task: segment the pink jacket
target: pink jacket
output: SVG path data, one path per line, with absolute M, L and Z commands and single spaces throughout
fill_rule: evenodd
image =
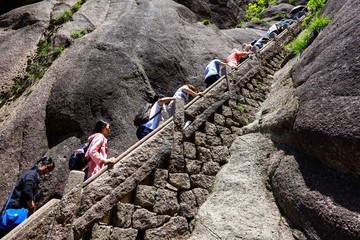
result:
M 87 178 L 89 178 L 93 175 L 97 173 L 104 165 L 104 160 L 108 159 L 107 158 L 108 147 L 107 140 L 103 134 L 101 133 L 96 133 L 92 135 L 88 138 L 88 142 L 92 141 L 85 155 L 86 158 L 91 158 L 87 165 L 89 169 L 88 170 Z
M 233 49 L 228 57 L 227 56 L 226 62 L 229 66 L 233 67 L 237 67 L 237 66 L 239 63 L 240 58 L 241 58 L 250 54 L 252 52 L 241 52 L 237 49 Z

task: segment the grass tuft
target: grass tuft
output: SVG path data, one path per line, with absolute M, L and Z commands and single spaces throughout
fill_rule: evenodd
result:
M 292 42 L 285 47 L 290 50 L 292 52 L 298 55 L 302 53 L 311 43 L 312 41 L 322 29 L 328 25 L 331 20 L 330 18 L 321 16 L 319 17 L 315 17 L 308 27 Z
M 77 39 L 75 38 L 80 38 L 87 34 L 88 33 L 86 29 L 80 29 L 82 30 L 78 30 L 71 32 L 71 37 Z

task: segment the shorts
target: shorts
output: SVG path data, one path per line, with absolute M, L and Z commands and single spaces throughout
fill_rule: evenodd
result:
M 219 75 L 212 75 L 205 79 L 206 86 L 207 88 L 217 81 L 220 77 Z

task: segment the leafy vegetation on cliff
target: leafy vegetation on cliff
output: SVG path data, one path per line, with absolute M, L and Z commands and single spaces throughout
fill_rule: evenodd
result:
M 251 21 L 253 21 L 260 20 L 259 15 L 262 11 L 263 11 L 270 5 L 276 4 L 277 2 L 277 0 L 258 0 L 253 3 L 249 3 L 248 8 L 245 15 L 246 20 Z
M 327 0 L 310 0 L 307 5 L 308 9 L 312 12 L 309 16 L 307 16 L 302 25 L 303 31 L 294 41 L 287 45 L 287 48 L 291 51 L 296 54 L 301 54 L 311 43 L 314 40 L 321 30 L 327 26 L 331 20 L 329 17 L 321 16 L 320 12 L 322 8 L 325 4 Z
M 55 21 L 50 25 L 40 41 L 37 46 L 37 50 L 35 56 L 27 61 L 26 73 L 22 76 L 17 77 L 14 79 L 14 83 L 10 89 L 0 95 L 0 108 L 9 101 L 12 101 L 20 96 L 24 93 L 27 94 L 31 92 L 31 87 L 40 79 L 41 79 L 51 65 L 54 60 L 58 57 L 67 46 L 61 45 L 56 45 L 53 41 L 53 37 L 61 25 L 68 21 L 72 20 L 73 14 L 78 11 L 83 3 L 83 1 L 79 0 L 68 10 L 63 11 Z M 80 30 L 72 33 L 72 38 L 79 38 L 83 36 L 90 31 L 87 30 Z

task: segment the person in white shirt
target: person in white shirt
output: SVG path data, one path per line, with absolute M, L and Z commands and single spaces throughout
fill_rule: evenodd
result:
M 199 92 L 196 87 L 191 84 L 188 83 L 177 89 L 173 97 L 175 97 L 174 98 L 183 100 L 186 104 L 190 96 L 188 95 L 190 95 L 194 97 L 199 96 L 203 96 L 204 94 L 203 92 Z M 168 104 L 168 106 L 167 110 L 169 114 L 169 117 L 173 116 L 175 113 L 175 99 Z
M 175 100 L 175 97 L 165 97 L 159 98 L 159 96 L 155 96 L 153 100 L 153 104 L 150 111 L 149 117 L 149 121 L 140 125 L 137 129 L 137 130 L 136 134 L 139 140 L 143 138 L 158 127 L 162 117 L 162 109 L 163 105 L 172 101 Z

